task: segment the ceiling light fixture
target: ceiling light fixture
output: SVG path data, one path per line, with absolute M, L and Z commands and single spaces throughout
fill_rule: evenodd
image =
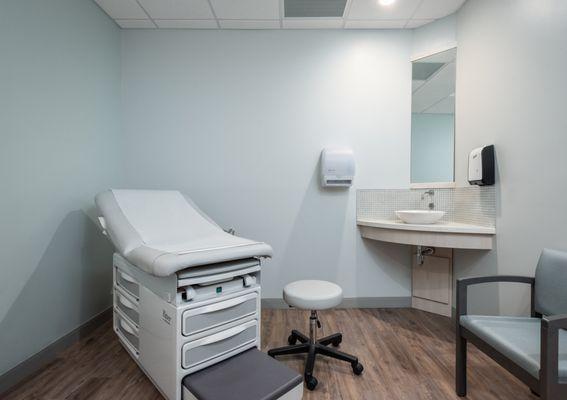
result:
M 388 6 L 394 3 L 397 0 L 379 0 L 379 4 L 383 6 Z

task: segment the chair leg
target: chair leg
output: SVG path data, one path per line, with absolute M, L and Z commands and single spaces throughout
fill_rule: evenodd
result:
M 300 332 L 296 330 L 292 330 L 291 333 L 291 335 L 295 337 L 300 343 L 305 343 L 309 342 L 309 338 L 307 336 Z
M 456 394 L 460 397 L 466 396 L 467 392 L 467 340 L 458 335 L 456 339 Z
M 309 390 L 314 390 L 318 383 L 317 379 L 313 375 L 313 371 L 315 362 L 316 354 L 316 345 L 310 344 L 309 346 L 308 344 L 309 350 L 307 358 L 305 365 L 304 376 L 305 384 Z
M 323 338 L 317 341 L 317 343 L 326 346 L 332 343 L 334 346 L 338 346 L 342 341 L 342 334 L 340 333 L 337 333 L 330 335 Z
M 305 368 L 304 372 L 306 377 L 312 375 L 313 373 L 316 355 L 315 346 L 309 346 L 308 354 L 307 359 L 305 364 Z
M 305 353 L 309 352 L 309 344 L 307 344 L 301 343 L 301 344 L 289 346 L 279 347 L 281 348 L 272 349 L 268 351 L 268 355 L 272 357 L 283 355 L 287 355 Z
M 341 351 L 318 344 L 316 347 L 316 352 L 329 357 L 348 362 L 354 365 L 358 364 L 358 358 L 349 354 L 342 352 Z

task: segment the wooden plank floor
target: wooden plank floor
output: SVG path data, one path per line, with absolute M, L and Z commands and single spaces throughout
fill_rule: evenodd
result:
M 337 400 L 368 399 L 408 400 L 427 399 L 433 400 L 458 399 L 453 390 L 454 370 L 454 345 L 451 321 L 446 318 L 412 309 L 349 309 L 328 311 L 320 314 L 323 325 L 321 336 L 339 331 L 343 332 L 342 350 L 357 355 L 366 368 L 361 376 L 353 376 L 349 364 L 323 358 L 317 359 L 314 375 L 320 380 L 317 389 L 312 392 L 305 390 L 304 400 L 329 399 Z M 95 332 L 61 354 L 60 358 L 40 372 L 35 379 L 23 382 L 2 398 L 7 400 L 26 399 L 132 399 L 141 400 L 162 399 L 160 395 L 121 346 L 113 332 L 110 321 Z M 469 368 L 469 399 L 488 400 L 521 400 L 536 399 L 525 386 L 470 345 Z M 308 312 L 296 310 L 264 310 L 262 325 L 263 349 L 285 345 L 290 329 L 295 328 L 307 332 Z M 289 356 L 281 359 L 294 370 L 303 371 L 303 356 Z

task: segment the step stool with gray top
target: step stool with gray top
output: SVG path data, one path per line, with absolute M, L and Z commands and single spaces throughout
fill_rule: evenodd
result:
M 272 400 L 276 399 L 283 400 L 295 400 L 301 398 L 303 392 L 302 377 L 285 365 L 269 357 L 265 354 L 254 348 L 200 371 L 187 376 L 182 380 L 184 400 Z

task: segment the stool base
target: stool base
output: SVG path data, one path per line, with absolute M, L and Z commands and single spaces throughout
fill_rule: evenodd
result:
M 291 334 L 288 339 L 289 346 L 280 347 L 268 351 L 269 356 L 274 357 L 282 355 L 301 354 L 306 353 L 308 354 L 305 366 L 304 376 L 306 387 L 310 390 L 314 390 L 317 385 L 318 381 L 313 375 L 315 360 L 317 354 L 333 358 L 350 363 L 353 371 L 356 375 L 360 375 L 363 370 L 363 366 L 359 362 L 357 357 L 351 355 L 327 346 L 331 344 L 336 347 L 342 342 L 342 333 L 336 333 L 325 337 L 319 340 L 315 340 L 311 339 L 297 330 L 292 330 Z M 296 344 L 298 340 L 301 344 Z

